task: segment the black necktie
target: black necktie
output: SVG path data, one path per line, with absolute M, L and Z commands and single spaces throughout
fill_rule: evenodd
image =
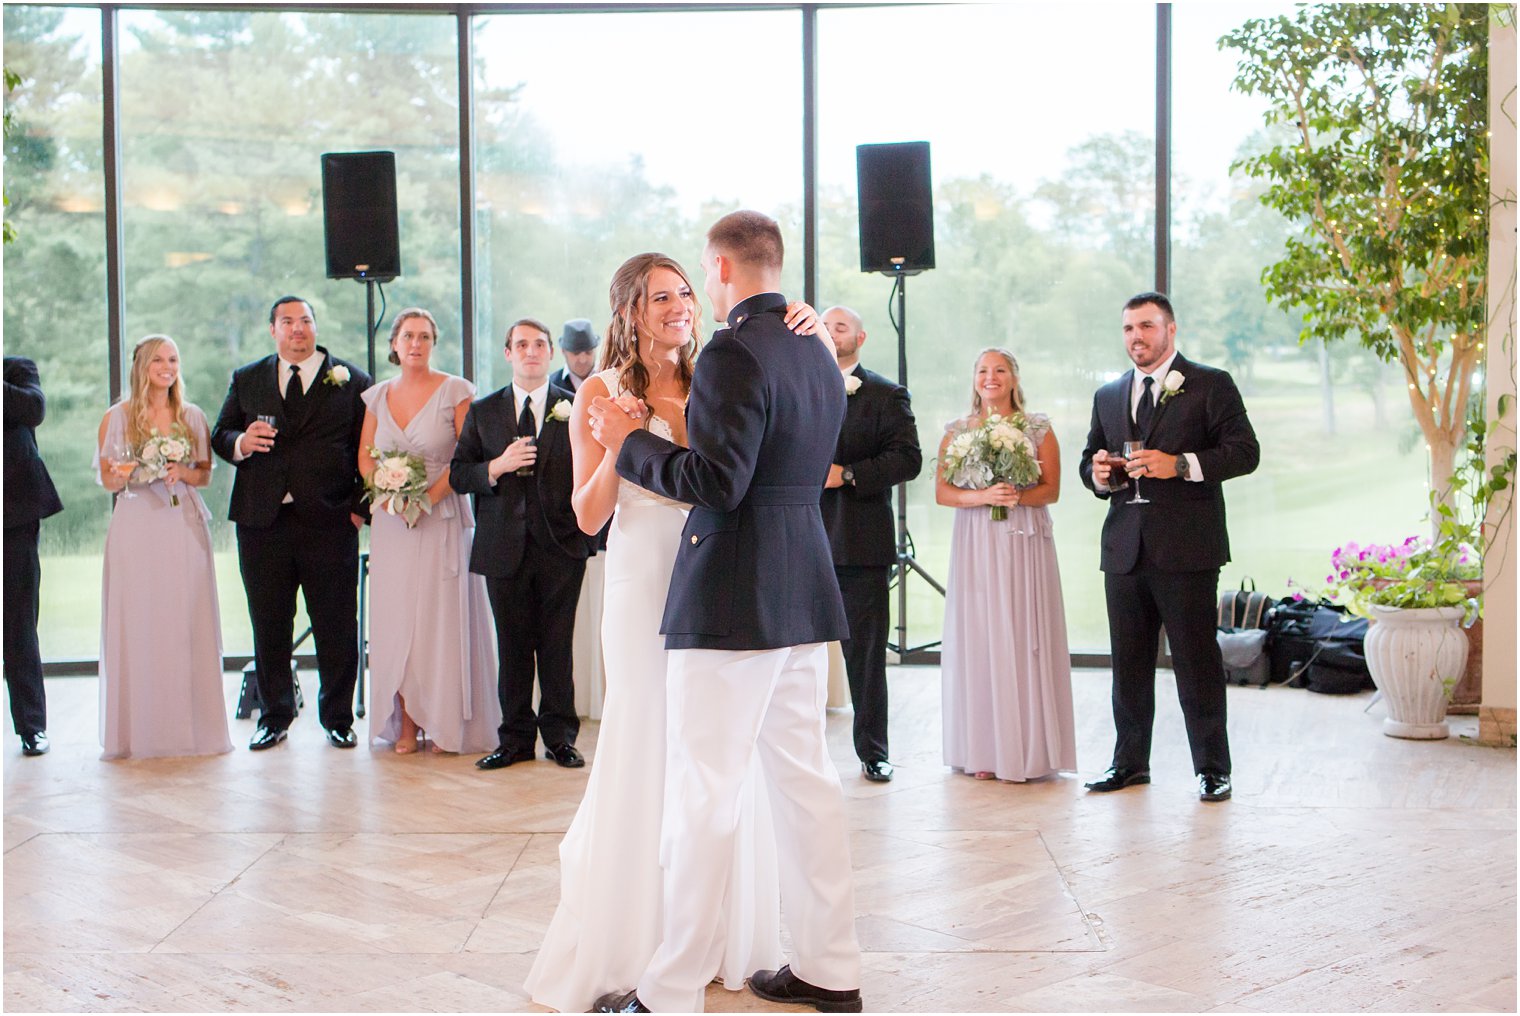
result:
M 1137 428 L 1142 437 L 1146 433 L 1155 407 L 1153 392 L 1154 379 L 1147 375 L 1143 380 L 1143 393 L 1137 407 L 1135 417 Z
M 305 394 L 298 365 L 291 365 L 290 377 L 285 389 L 284 400 L 287 418 L 294 419 L 299 419 L 304 405 L 304 398 Z
M 525 398 L 523 406 L 518 422 L 518 436 L 535 437 L 535 420 L 530 399 Z

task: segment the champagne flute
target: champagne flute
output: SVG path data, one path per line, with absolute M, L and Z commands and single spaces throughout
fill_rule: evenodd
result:
M 115 438 L 108 442 L 103 455 L 112 473 L 124 481 L 124 486 L 120 492 L 121 496 L 130 499 L 138 497 L 130 488 L 130 478 L 137 466 L 136 459 L 130 446 L 124 438 Z
M 1123 451 L 1127 464 L 1136 452 L 1144 450 L 1144 442 L 1139 440 L 1124 442 Z M 1149 500 L 1141 496 L 1138 475 L 1129 474 L 1133 480 L 1134 488 L 1133 495 L 1126 504 L 1149 504 Z

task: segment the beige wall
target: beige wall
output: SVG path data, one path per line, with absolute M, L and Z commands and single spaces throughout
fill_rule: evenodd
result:
M 1492 429 L 1488 443 L 1489 462 L 1517 446 L 1515 393 L 1516 309 L 1516 33 L 1514 26 L 1492 28 L 1490 44 L 1491 204 L 1489 282 L 1489 327 L 1487 353 L 1488 415 Z M 1514 507 L 1512 496 L 1494 497 L 1488 519 L 1501 527 L 1491 535 L 1485 566 L 1485 635 L 1483 651 L 1483 692 L 1480 738 L 1489 743 L 1514 743 L 1517 695 L 1516 566 Z M 1509 395 L 1510 407 L 1504 419 L 1498 420 L 1497 403 L 1502 395 Z

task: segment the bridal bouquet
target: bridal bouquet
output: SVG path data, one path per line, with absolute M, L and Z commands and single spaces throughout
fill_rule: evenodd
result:
M 1027 433 L 1028 421 L 1022 412 L 1006 417 L 990 413 L 980 426 L 966 429 L 952 439 L 944 455 L 944 468 L 947 481 L 958 487 L 975 490 L 985 489 L 1003 481 L 1018 487 L 1031 486 L 1039 480 L 1040 472 L 1035 445 Z M 990 507 L 992 521 L 1001 521 L 1007 518 L 1007 506 L 995 505 Z
M 187 429 L 181 424 L 175 424 L 165 436 L 156 431 L 143 443 L 138 453 L 138 461 L 147 474 L 149 481 L 164 478 L 170 465 L 184 463 L 190 460 L 193 452 L 193 446 Z M 170 487 L 172 506 L 178 506 L 180 502 L 176 490 Z
M 398 451 L 382 451 L 372 448 L 370 454 L 376 463 L 376 467 L 365 481 L 366 495 L 371 501 L 371 514 L 382 511 L 401 516 L 409 528 L 414 527 L 422 514 L 431 513 L 432 505 L 428 492 L 425 461 L 417 455 Z

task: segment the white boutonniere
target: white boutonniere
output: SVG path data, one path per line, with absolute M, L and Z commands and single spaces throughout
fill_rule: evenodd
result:
M 844 383 L 847 396 L 852 396 L 859 391 L 863 383 L 859 377 L 851 375 L 844 378 Z
M 350 372 L 347 367 L 341 364 L 337 364 L 330 368 L 323 379 L 323 383 L 337 387 L 341 387 L 347 384 L 351 378 Z
M 1164 405 L 1169 398 L 1184 393 L 1183 385 L 1185 380 L 1184 376 L 1176 370 L 1171 370 L 1162 381 L 1162 393 L 1158 403 Z
M 571 415 L 571 404 L 568 400 L 560 399 L 550 409 L 548 414 L 550 418 L 562 422 L 568 421 Z

